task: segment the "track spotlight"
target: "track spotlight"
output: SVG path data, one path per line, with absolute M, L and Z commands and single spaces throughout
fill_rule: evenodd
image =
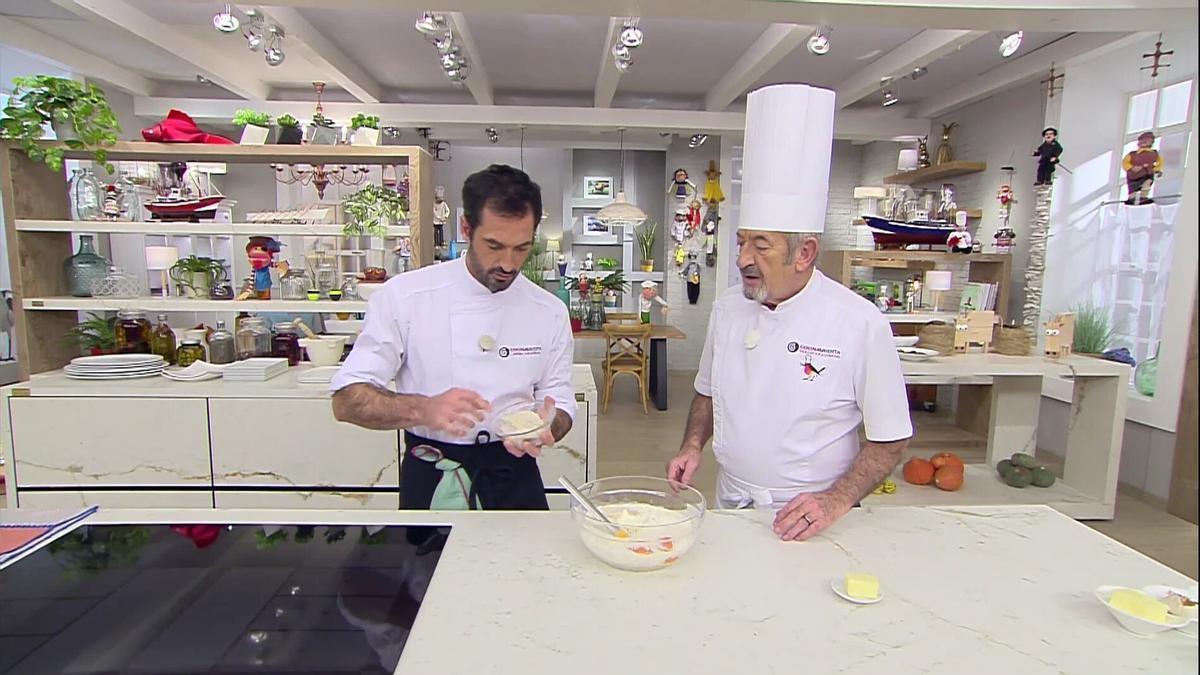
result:
M 708 135 L 701 133 L 692 134 L 689 140 L 689 148 L 695 149 L 703 145 L 708 139 Z
M 638 27 L 638 17 L 633 17 L 625 21 L 624 27 L 619 36 L 619 43 L 629 48 L 636 48 L 642 45 L 644 38 L 643 32 Z
M 264 53 L 266 62 L 270 66 L 277 66 L 283 63 L 285 56 L 282 47 L 283 39 L 285 35 L 282 27 L 277 25 L 271 25 L 269 28 L 270 37 Z
M 831 28 L 821 25 L 807 41 L 807 48 L 810 53 L 820 56 L 826 54 L 830 51 L 831 45 L 830 38 Z
M 240 20 L 232 11 L 231 4 L 224 4 L 223 10 L 215 13 L 212 20 L 214 26 L 219 32 L 230 33 L 237 31 L 240 26 Z
M 448 33 L 448 26 L 444 17 L 432 11 L 425 11 L 422 15 L 415 23 L 415 29 L 424 36 L 431 39 L 442 37 Z
M 914 68 L 909 75 L 909 79 L 915 80 L 919 79 L 928 73 L 928 69 L 925 67 L 919 66 Z
M 618 72 L 623 74 L 629 71 L 633 63 L 632 54 L 633 50 L 641 46 L 644 42 L 644 32 L 638 27 L 639 17 L 629 17 L 624 22 L 624 28 L 618 35 L 612 46 L 612 53 L 614 60 L 614 66 Z
M 1018 51 L 1021 45 L 1023 38 L 1023 31 L 1018 30 L 1002 38 L 999 50 L 1000 57 L 1006 58 L 1010 57 Z
M 899 102 L 899 99 L 892 90 L 884 90 L 883 94 L 882 105 L 884 107 L 889 107 Z
M 485 135 L 490 143 L 494 144 L 498 143 L 499 137 L 497 130 L 493 127 L 489 127 L 485 129 Z

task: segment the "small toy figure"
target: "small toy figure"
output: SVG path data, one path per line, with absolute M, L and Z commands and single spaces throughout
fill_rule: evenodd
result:
M 683 276 L 685 280 L 688 300 L 689 304 L 694 305 L 698 303 L 700 290 L 701 268 L 696 259 L 697 256 L 695 252 L 689 252 L 687 256 L 688 259 L 683 271 Z
M 704 190 L 703 201 L 711 206 L 715 205 L 725 200 L 720 184 L 719 178 L 721 174 L 717 167 L 716 160 L 709 160 L 708 167 L 705 173 L 706 177 L 706 181 Z
M 1034 152 L 1033 156 L 1038 158 L 1037 176 L 1035 186 L 1050 185 L 1053 179 L 1056 167 L 1059 163 L 1063 148 L 1057 140 L 1058 130 L 1053 127 L 1048 127 L 1042 132 L 1043 142 Z
M 444 229 L 450 217 L 450 206 L 445 200 L 445 186 L 437 185 L 434 189 L 433 219 L 434 229 L 435 247 L 441 247 L 445 245 Z
M 685 205 L 696 197 L 697 193 L 696 186 L 689 179 L 688 172 L 682 168 L 677 168 L 673 175 L 673 180 L 669 183 L 667 192 L 668 196 L 673 197 L 681 205 Z
M 686 251 L 682 243 L 676 245 L 674 252 L 674 260 L 677 267 L 682 267 L 686 259 Z
M 682 205 L 676 208 L 674 219 L 671 228 L 671 234 L 672 238 L 677 244 L 681 244 L 687 239 L 689 231 L 688 209 Z
M 102 211 L 104 218 L 110 220 L 117 220 L 121 214 L 121 205 L 120 194 L 118 188 L 115 184 L 107 184 L 105 188 Z
M 1045 324 L 1044 356 L 1058 358 L 1072 354 L 1074 326 L 1074 313 L 1064 313 L 1056 316 Z
M 716 222 L 710 219 L 706 219 L 703 226 L 704 228 L 705 239 L 704 246 L 706 266 L 711 267 L 715 266 L 716 254 Z
M 253 271 L 254 285 L 254 294 L 256 299 L 269 300 L 271 296 L 271 270 L 273 266 L 279 269 L 280 274 L 285 274 L 288 266 L 286 262 L 280 263 L 275 263 L 275 257 L 281 249 L 279 242 L 270 237 L 260 236 L 250 237 L 245 249 Z
M 589 293 L 591 282 L 587 275 L 581 273 L 578 278 L 576 285 L 576 290 L 577 288 L 581 300 L 586 301 L 589 299 Z
M 701 203 L 697 200 L 692 200 L 687 210 L 687 217 L 688 231 L 689 235 L 695 232 L 699 227 L 701 223 Z
M 972 253 L 973 239 L 964 222 L 957 222 L 955 229 L 947 238 L 946 245 L 951 251 L 961 253 Z
M 951 134 L 955 128 L 959 126 L 957 122 L 952 122 L 949 124 L 944 124 L 942 129 L 941 140 L 936 152 L 936 165 L 942 165 L 954 161 L 954 153 L 950 141 Z
M 927 168 L 931 166 L 931 164 L 928 149 L 928 136 L 917 138 L 918 148 L 918 168 Z
M 937 216 L 942 219 L 949 220 L 953 219 L 958 209 L 955 194 L 956 190 L 953 184 L 946 183 L 941 186 L 939 202 L 937 206 Z
M 1000 204 L 1000 214 L 1003 219 L 1007 220 L 1013 204 L 1018 203 L 1015 194 L 1010 185 L 1002 185 L 997 192 L 997 198 Z
M 998 229 L 994 235 L 994 245 L 997 253 L 1006 253 L 1010 252 L 1014 244 L 1015 238 L 1015 232 L 1009 227 L 1005 226 Z
M 411 265 L 411 258 L 412 250 L 410 237 L 398 237 L 396 245 L 392 249 L 396 256 L 396 273 L 399 274 L 408 271 Z
M 1150 204 L 1155 201 L 1148 196 L 1155 178 L 1163 176 L 1163 158 L 1154 147 L 1155 137 L 1152 132 L 1146 131 L 1138 136 L 1136 149 L 1126 154 L 1121 164 L 1125 171 L 1128 191 L 1127 205 Z
M 565 254 L 559 253 L 557 257 L 556 262 L 558 268 L 558 272 L 560 277 L 564 277 L 566 272 L 567 264 L 567 259 Z
M 668 303 L 657 295 L 656 282 L 649 280 L 644 280 L 641 284 L 642 290 L 639 299 L 639 318 L 641 323 L 646 324 L 651 323 L 651 316 L 652 302 L 656 302 L 661 305 L 664 316 L 668 314 L 670 310 Z
M 588 252 L 585 257 L 581 264 L 581 270 L 589 272 L 594 271 L 595 267 L 595 263 L 593 253 Z
M 971 311 L 956 318 L 953 346 L 953 352 L 966 354 L 971 346 L 981 346 L 984 353 L 989 351 L 992 340 L 993 328 L 995 313 L 991 311 Z

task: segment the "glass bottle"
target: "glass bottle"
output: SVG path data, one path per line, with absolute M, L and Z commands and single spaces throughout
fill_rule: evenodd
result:
M 108 272 L 110 265 L 109 261 L 95 252 L 94 245 L 94 236 L 89 234 L 80 235 L 80 243 L 79 252 L 64 261 L 63 266 L 71 296 L 79 297 L 92 297 L 92 283 L 104 279 Z
M 115 353 L 151 353 L 150 338 L 152 327 L 142 311 L 134 310 L 119 310 L 115 330 Z
M 196 362 L 205 360 L 205 350 L 197 337 L 189 337 L 184 339 L 183 344 L 177 349 L 177 361 L 179 366 L 186 367 L 191 365 Z
M 342 274 L 342 282 L 340 288 L 343 300 L 359 300 L 358 291 L 358 280 L 357 273 L 351 272 L 346 272 Z
M 170 365 L 176 364 L 176 337 L 174 332 L 167 323 L 167 314 L 158 314 L 158 322 L 150 336 L 151 353 L 162 356 Z
M 71 218 L 75 220 L 96 220 L 101 218 L 102 210 L 103 188 L 91 169 L 74 169 L 68 184 L 68 188 Z
M 1156 348 L 1154 356 L 1147 358 L 1137 365 L 1134 372 L 1134 385 L 1136 390 L 1144 396 L 1153 397 L 1156 391 L 1158 362 L 1158 348 Z
M 224 320 L 217 320 L 216 328 L 209 338 L 209 362 L 215 364 L 228 364 L 237 360 L 237 353 L 234 334 L 227 330 Z
M 304 300 L 311 283 L 307 272 L 301 268 L 297 267 L 289 267 L 288 271 L 280 278 L 280 290 L 282 299 L 287 300 Z
M 298 334 L 291 324 L 281 323 L 273 325 L 272 350 L 272 356 L 287 359 L 289 366 L 298 365 L 301 359 L 301 351 Z
M 593 295 L 585 318 L 583 328 L 586 330 L 602 330 L 605 322 L 605 314 L 603 300 L 603 296 L 600 294 Z
M 123 175 L 117 182 L 119 193 L 120 219 L 126 221 L 142 221 L 142 204 L 137 185 L 131 181 L 128 177 Z
M 336 287 L 337 274 L 336 269 L 332 263 L 328 262 L 321 262 L 316 269 L 316 285 L 321 299 L 329 299 L 329 291 Z
M 264 319 L 260 317 L 249 316 L 242 319 L 235 337 L 238 359 L 242 360 L 250 358 L 269 356 L 272 351 L 272 341 L 271 332 L 267 329 Z

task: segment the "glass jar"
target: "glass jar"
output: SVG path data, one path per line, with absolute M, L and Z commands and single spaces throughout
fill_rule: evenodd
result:
M 97 220 L 101 218 L 102 212 L 104 188 L 91 169 L 74 169 L 68 184 L 69 201 L 71 218 L 75 220 Z
M 189 337 L 184 340 L 182 345 L 177 349 L 177 361 L 179 366 L 186 367 L 191 365 L 196 362 L 205 360 L 205 351 L 203 346 L 197 338 L 193 337 Z
M 168 364 L 175 365 L 177 353 L 176 344 L 176 337 L 174 332 L 167 323 L 167 314 L 158 314 L 159 323 L 154 328 L 150 336 L 150 349 L 151 353 L 162 356 Z
M 328 262 L 322 262 L 317 266 L 316 273 L 316 281 L 315 285 L 319 292 L 319 298 L 324 299 L 329 299 L 329 291 L 336 287 L 337 277 L 336 269 L 332 263 Z
M 1158 352 L 1156 348 L 1155 355 L 1144 360 L 1136 366 L 1134 373 L 1134 385 L 1136 390 L 1144 396 L 1153 397 L 1156 391 L 1158 360 Z
M 134 310 L 119 310 L 115 327 L 115 353 L 151 353 L 150 338 L 152 327 L 142 311 Z
M 280 323 L 273 326 L 272 353 L 274 357 L 287 359 L 289 366 L 298 365 L 301 359 L 301 351 L 298 334 L 291 324 Z
M 126 176 L 122 176 L 116 183 L 120 194 L 119 201 L 119 219 L 126 221 L 142 221 L 142 204 L 137 185 Z
M 583 322 L 583 330 L 602 330 L 605 322 L 605 314 L 602 296 L 594 296 L 589 304 L 588 310 Z
M 311 285 L 311 282 L 306 271 L 299 267 L 289 267 L 288 271 L 280 278 L 280 291 L 282 299 L 287 300 L 304 300 Z
M 270 356 L 272 351 L 272 341 L 271 334 L 262 318 L 250 316 L 242 319 L 235 337 L 238 360 L 259 357 Z
M 342 292 L 342 298 L 346 300 L 359 300 L 358 291 L 358 280 L 357 273 L 351 272 L 346 272 L 342 274 L 342 281 L 340 289 Z
M 93 283 L 103 280 L 108 273 L 110 266 L 109 261 L 97 254 L 94 248 L 94 236 L 89 234 L 80 235 L 80 243 L 79 252 L 64 261 L 63 268 L 71 295 L 77 297 L 91 297 Z
M 234 335 L 227 329 L 224 320 L 217 320 L 216 328 L 209 338 L 209 362 L 215 364 L 228 364 L 237 360 L 237 352 Z

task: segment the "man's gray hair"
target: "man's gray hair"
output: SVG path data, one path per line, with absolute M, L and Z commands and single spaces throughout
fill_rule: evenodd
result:
M 796 256 L 800 251 L 805 241 L 810 238 L 819 241 L 819 239 L 814 233 L 789 233 L 785 235 L 786 237 L 786 246 L 787 260 L 794 261 Z

